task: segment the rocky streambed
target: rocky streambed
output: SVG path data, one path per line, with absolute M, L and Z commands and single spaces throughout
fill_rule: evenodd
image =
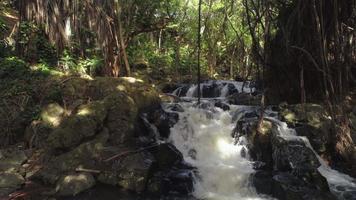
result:
M 152 87 L 137 79 L 129 78 L 101 78 L 93 79 L 71 78 L 64 81 L 60 90 L 62 102 L 49 102 L 41 107 L 40 116 L 25 127 L 24 141 L 0 150 L 0 199 L 19 199 L 23 198 L 42 199 L 140 199 L 227 199 L 245 198 L 266 199 L 272 198 L 296 200 L 301 199 L 355 199 L 356 195 L 352 185 L 348 187 L 331 183 L 325 176 L 335 172 L 319 170 L 321 166 L 328 166 L 324 161 L 353 176 L 353 170 L 348 171 L 346 166 L 353 166 L 354 144 L 350 135 L 339 135 L 334 138 L 338 126 L 327 114 L 322 106 L 312 104 L 271 106 L 265 111 L 262 122 L 260 107 L 247 105 L 258 105 L 260 96 L 251 83 L 219 82 L 210 81 L 203 85 L 202 93 L 205 99 L 200 105 L 195 102 L 196 86 L 183 86 L 172 88 L 170 92 L 176 95 L 162 98 Z M 210 174 L 232 177 L 230 185 L 221 185 L 227 180 L 219 180 Z M 353 122 L 349 127 L 353 130 Z

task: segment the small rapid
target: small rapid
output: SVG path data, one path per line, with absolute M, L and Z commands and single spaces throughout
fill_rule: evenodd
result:
M 254 172 L 252 162 L 248 160 L 248 156 L 246 144 L 242 136 L 236 144 L 230 133 L 234 130 L 235 123 L 232 119 L 232 114 L 238 108 L 236 107 L 229 111 L 223 111 L 222 109 L 212 107 L 203 109 L 193 103 L 186 103 L 181 104 L 185 111 L 180 114 L 180 120 L 171 130 L 171 135 L 169 139 L 182 153 L 186 161 L 194 166 L 198 168 L 198 173 L 195 178 L 194 196 L 199 199 L 230 200 L 234 200 L 239 199 L 244 200 L 265 199 L 256 193 L 249 183 L 249 176 Z

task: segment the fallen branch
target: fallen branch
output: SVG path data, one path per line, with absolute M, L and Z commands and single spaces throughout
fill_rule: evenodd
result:
M 76 168 L 76 172 L 85 172 L 99 174 L 101 173 L 101 171 L 92 169 L 86 169 L 81 167 L 77 167 L 79 168 Z
M 137 150 L 131 151 L 126 151 L 115 155 L 104 160 L 104 162 L 108 162 L 122 157 L 125 156 L 129 155 L 130 154 L 134 154 L 139 153 L 146 150 L 156 147 L 157 147 L 161 144 L 154 144 L 156 145 L 152 145 L 147 147 L 141 148 Z

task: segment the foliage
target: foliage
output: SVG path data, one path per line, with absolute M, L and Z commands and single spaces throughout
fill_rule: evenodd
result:
M 3 57 L 5 57 L 8 50 L 7 47 L 7 43 L 5 38 L 5 34 L 8 29 L 8 28 L 5 23 L 5 22 L 1 16 L 0 17 L 0 58 Z
M 31 22 L 21 22 L 19 27 L 19 31 L 17 39 L 18 49 L 20 55 L 27 61 L 32 62 L 30 63 L 39 62 L 46 63 L 50 65 L 56 65 L 57 61 L 57 53 L 55 47 L 51 44 L 50 44 L 44 31 L 43 27 L 39 27 L 35 24 Z

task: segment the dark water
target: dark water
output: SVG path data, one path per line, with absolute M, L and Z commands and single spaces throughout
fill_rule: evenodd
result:
M 156 197 L 144 195 L 140 195 L 126 191 L 123 190 L 118 187 L 107 185 L 96 185 L 95 187 L 77 195 L 78 196 L 72 197 L 68 197 L 58 198 L 58 200 L 198 200 L 194 198 L 187 196 L 175 196 L 173 195 L 161 197 Z

